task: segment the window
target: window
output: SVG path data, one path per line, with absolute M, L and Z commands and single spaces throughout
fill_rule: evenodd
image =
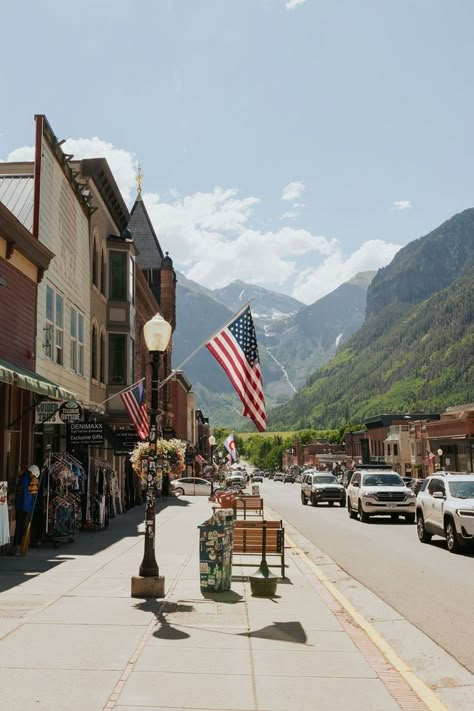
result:
M 78 373 L 84 376 L 84 317 L 82 313 L 78 313 Z
M 124 334 L 109 334 L 109 382 L 112 384 L 126 384 L 127 369 L 126 367 L 127 355 L 127 336 Z
M 84 375 L 84 316 L 73 307 L 71 307 L 70 312 L 70 360 L 71 370 L 81 375 Z
M 134 382 L 134 372 L 135 350 L 135 342 L 133 338 L 130 338 L 129 343 L 129 382 L 132 383 Z
M 105 249 L 102 249 L 101 255 L 100 274 L 100 290 L 105 297 L 106 293 L 106 262 Z
M 394 456 L 398 456 L 398 444 L 394 444 L 393 447 L 393 452 Z
M 129 260 L 129 300 L 130 304 L 134 304 L 135 290 L 135 265 L 134 260 L 130 255 Z
M 53 355 L 54 322 L 54 290 L 47 284 L 46 293 L 46 323 L 44 331 L 45 332 L 44 343 L 45 353 L 48 358 L 52 359 Z
M 93 323 L 91 334 L 91 376 L 93 379 L 97 379 L 97 341 L 98 335 L 97 330 L 97 326 Z
M 99 260 L 98 249 L 96 236 L 95 234 L 93 239 L 92 254 L 92 280 L 93 284 L 97 287 L 99 286 L 98 276 L 99 266 L 98 262 Z
M 63 298 L 60 294 L 56 293 L 55 306 L 56 311 L 55 314 L 55 362 L 58 364 L 63 365 L 64 361 L 63 347 L 64 337 L 64 302 Z
M 71 369 L 75 372 L 77 372 L 77 365 L 78 361 L 77 356 L 77 311 L 71 306 L 70 313 L 70 361 Z
M 127 297 L 127 260 L 128 254 L 124 252 L 110 251 L 109 256 L 109 298 L 112 300 L 116 300 L 125 301 Z
M 100 350 L 99 359 L 100 359 L 99 378 L 101 383 L 105 383 L 105 336 L 104 332 L 101 332 L 100 337 Z

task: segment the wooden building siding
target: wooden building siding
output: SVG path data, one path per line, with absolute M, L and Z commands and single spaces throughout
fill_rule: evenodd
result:
M 38 373 L 75 393 L 78 399 L 84 402 L 90 402 L 90 272 L 89 249 L 89 221 L 79 200 L 65 175 L 45 136 L 42 146 L 39 223 L 39 241 L 46 245 L 56 255 L 52 261 L 50 267 L 38 289 L 37 329 L 36 348 L 36 369 Z M 64 365 L 58 365 L 46 355 L 44 346 L 46 318 L 46 292 L 48 284 L 64 297 Z M 71 305 L 84 315 L 84 377 L 75 373 L 71 370 L 70 354 L 70 313 Z
M 36 283 L 16 269 L 0 257 L 0 275 L 6 282 L 6 287 L 0 287 L 0 315 L 1 319 L 0 336 L 0 357 L 13 363 L 31 370 L 35 369 L 34 359 L 35 337 Z

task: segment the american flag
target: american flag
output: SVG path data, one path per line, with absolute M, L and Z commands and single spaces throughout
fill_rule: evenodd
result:
M 243 415 L 253 420 L 259 431 L 264 431 L 267 424 L 265 402 L 261 370 L 259 359 L 255 329 L 249 305 L 215 336 L 206 342 L 206 346 L 218 361 L 227 374 L 232 384 L 243 404 Z
M 150 431 L 147 410 L 147 406 L 145 400 L 145 391 L 143 383 L 139 384 L 123 393 L 121 393 L 121 398 L 126 408 L 130 418 L 140 438 L 144 440 L 149 438 Z

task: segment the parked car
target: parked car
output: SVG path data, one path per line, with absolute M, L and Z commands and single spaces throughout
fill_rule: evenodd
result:
M 295 483 L 295 475 L 291 474 L 285 474 L 283 479 L 283 483 Z
M 349 516 L 353 518 L 359 517 L 362 522 L 367 522 L 371 516 L 388 514 L 394 520 L 403 514 L 407 523 L 415 523 L 415 505 L 416 497 L 412 489 L 406 486 L 402 478 L 397 472 L 384 470 L 372 470 L 356 469 L 347 488 L 347 504 Z
M 273 479 L 275 481 L 285 482 L 284 481 L 284 474 L 281 472 L 275 472 Z
M 313 471 L 304 473 L 301 485 L 301 502 L 305 506 L 310 500 L 313 506 L 317 506 L 321 502 L 327 502 L 331 507 L 336 501 L 343 508 L 346 503 L 346 493 L 344 487 L 338 483 L 336 477 L 331 474 L 311 470 Z
M 186 478 L 177 479 L 170 482 L 170 490 L 178 497 L 184 495 L 200 495 L 211 496 L 211 482 L 202 478 L 194 477 L 188 477 Z
M 433 535 L 437 535 L 446 539 L 448 550 L 453 553 L 457 553 L 466 546 L 474 543 L 474 474 L 464 474 L 452 475 L 440 472 L 425 479 L 416 499 L 416 513 L 418 538 L 423 543 L 429 543 Z

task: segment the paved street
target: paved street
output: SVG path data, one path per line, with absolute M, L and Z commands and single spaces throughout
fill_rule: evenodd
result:
M 439 644 L 474 673 L 474 643 L 472 635 L 472 621 L 474 617 L 474 554 L 453 555 L 448 552 L 444 541 L 437 539 L 430 545 L 423 545 L 418 540 L 415 526 L 383 519 L 376 519 L 365 525 L 348 518 L 347 509 L 340 509 L 337 504 L 331 508 L 324 504 L 315 508 L 301 505 L 299 484 L 284 484 L 266 480 L 261 487 L 265 501 L 274 508 L 297 529 L 352 577 L 366 587 Z
M 320 581 L 289 540 L 287 549 L 288 581 L 279 584 L 275 598 L 252 598 L 245 569 L 236 564 L 230 593 L 201 595 L 198 574 L 198 526 L 210 513 L 210 503 L 203 497 L 182 498 L 161 506 L 157 517 L 158 537 L 157 556 L 161 573 L 166 575 L 166 601 L 138 600 L 130 598 L 130 576 L 136 573 L 143 553 L 142 510 L 137 509 L 113 520 L 107 531 L 80 535 L 75 543 L 55 550 L 35 549 L 25 558 L 0 558 L 0 679 L 2 707 L 11 711 L 124 711 L 184 709 L 287 711 L 296 707 L 302 711 L 401 711 L 443 710 L 470 711 L 474 697 L 470 674 L 459 684 L 459 670 L 452 666 L 449 686 L 446 678 L 425 686 L 422 702 L 406 681 L 414 675 L 397 672 L 370 637 Z M 310 542 L 301 538 L 296 541 L 310 550 Z

